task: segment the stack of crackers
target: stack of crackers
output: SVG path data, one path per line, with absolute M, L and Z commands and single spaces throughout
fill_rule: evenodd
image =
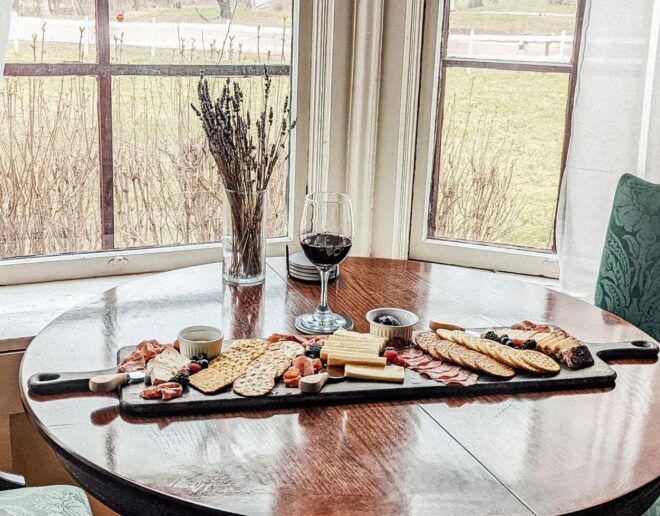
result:
M 487 339 L 473 336 L 461 330 L 438 329 L 434 332 L 424 332 L 417 335 L 414 342 L 423 350 L 438 360 L 446 361 L 494 376 L 502 378 L 511 378 L 516 374 L 516 370 L 523 370 L 538 374 L 555 374 L 559 372 L 560 368 L 559 364 L 543 353 L 531 350 L 520 350 L 511 348 Z
M 269 343 L 262 339 L 244 339 L 234 341 L 228 349 L 210 362 L 209 367 L 195 374 L 190 377 L 190 385 L 206 394 L 215 394 L 232 384 L 234 392 L 242 396 L 262 396 L 267 394 L 274 388 L 276 380 L 286 371 L 296 356 L 304 352 L 303 346 L 297 342 L 287 341 Z

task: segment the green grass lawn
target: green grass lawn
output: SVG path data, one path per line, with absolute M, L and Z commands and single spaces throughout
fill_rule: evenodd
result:
M 510 157 L 514 162 L 514 174 L 506 201 L 521 207 L 520 215 L 510 222 L 512 229 L 501 243 L 542 248 L 550 248 L 552 244 L 553 225 L 559 178 L 568 88 L 568 76 L 564 74 L 544 74 L 540 73 L 448 68 L 447 73 L 445 99 L 447 104 L 454 103 L 459 116 L 470 111 L 472 123 L 467 124 L 468 130 L 477 131 L 476 120 L 481 116 L 492 116 L 494 127 L 491 153 L 503 147 L 510 147 Z M 460 238 L 462 235 L 446 235 Z

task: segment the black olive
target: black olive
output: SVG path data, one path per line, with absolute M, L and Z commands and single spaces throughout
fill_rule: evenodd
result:
M 375 319 L 375 322 L 379 324 L 391 326 L 401 326 L 401 324 L 399 320 L 393 316 L 389 315 L 381 315 Z

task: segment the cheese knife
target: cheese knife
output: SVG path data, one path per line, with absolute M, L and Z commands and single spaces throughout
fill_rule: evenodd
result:
M 85 392 L 91 390 L 95 392 L 108 392 L 122 385 L 144 381 L 145 371 L 140 371 L 128 373 L 117 373 L 117 366 L 110 369 L 82 372 L 48 373 L 37 373 L 29 377 L 27 384 L 29 392 L 41 395 L 49 395 L 76 392 Z

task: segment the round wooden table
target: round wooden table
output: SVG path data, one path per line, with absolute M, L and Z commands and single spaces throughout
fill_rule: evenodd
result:
M 660 481 L 660 366 L 654 361 L 620 361 L 613 363 L 618 375 L 615 388 L 528 394 L 449 398 L 161 418 L 137 418 L 120 413 L 116 395 L 71 394 L 47 397 L 27 394 L 26 381 L 35 372 L 96 370 L 115 365 L 117 349 L 151 337 L 170 342 L 181 327 L 198 323 L 222 326 L 228 338 L 268 335 L 273 332 L 292 332 L 294 317 L 313 308 L 320 288 L 287 278 L 283 258 L 270 259 L 265 286 L 238 289 L 222 286 L 220 265 L 201 266 L 150 276 L 121 286 L 59 317 L 31 342 L 23 361 L 20 378 L 26 411 L 67 468 L 83 487 L 121 514 L 168 514 L 216 511 L 239 513 L 326 514 L 333 513 L 412 514 L 552 514 L 597 508 L 627 507 L 633 514 L 659 494 Z M 341 279 L 330 287 L 331 306 L 355 319 L 358 331 L 368 331 L 363 314 L 378 306 L 398 306 L 418 313 L 422 329 L 432 315 L 470 328 L 526 320 L 555 323 L 584 341 L 599 342 L 649 338 L 642 331 L 588 304 L 544 288 L 488 272 L 409 261 L 350 258 L 343 264 Z

